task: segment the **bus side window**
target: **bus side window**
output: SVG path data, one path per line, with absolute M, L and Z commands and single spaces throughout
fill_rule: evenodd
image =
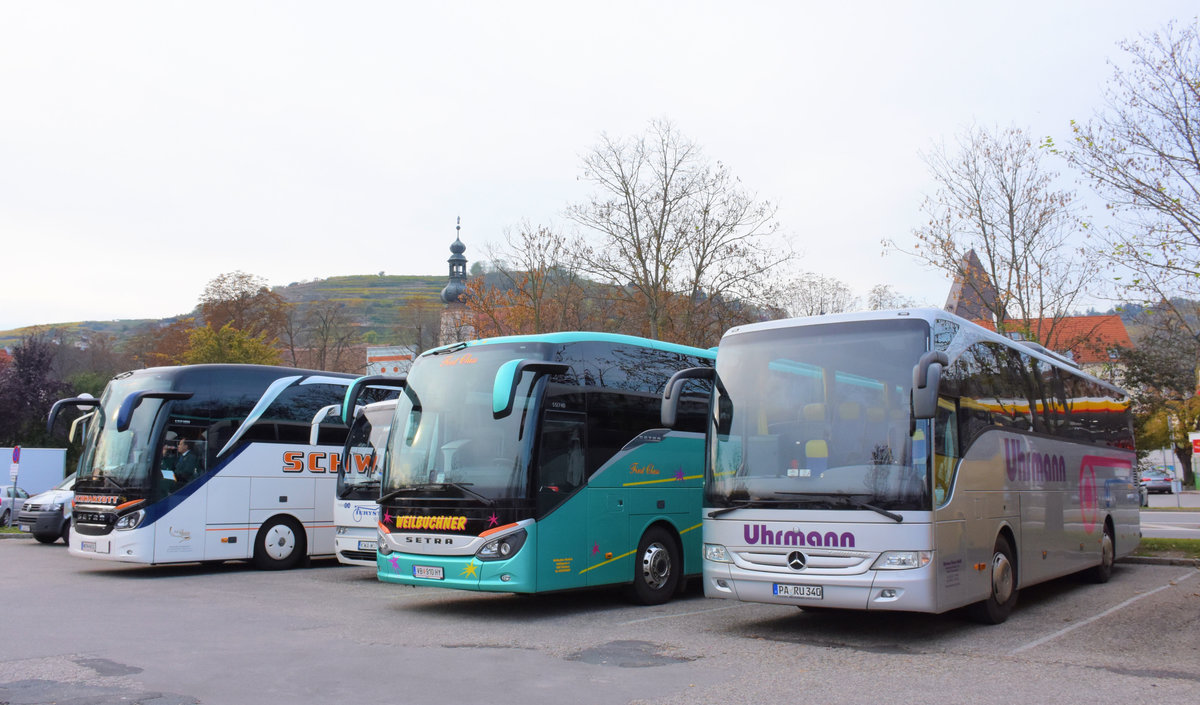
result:
M 949 494 L 953 483 L 959 457 L 957 412 L 953 401 L 943 398 L 939 400 L 934 432 L 934 440 L 935 444 L 933 461 L 935 506 L 942 506 L 949 498 Z

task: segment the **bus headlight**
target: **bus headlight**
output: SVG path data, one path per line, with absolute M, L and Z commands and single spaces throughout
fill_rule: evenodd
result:
M 475 554 L 480 561 L 492 561 L 508 559 L 515 555 L 522 547 L 528 535 L 524 528 L 512 533 L 485 543 Z
M 926 567 L 932 560 L 932 551 L 888 551 L 881 554 L 871 567 L 875 570 L 902 570 Z
M 388 541 L 386 536 L 381 534 L 378 536 L 377 547 L 378 554 L 385 556 L 389 555 L 393 552 Z
M 119 518 L 115 524 L 115 529 L 120 530 L 131 530 L 137 528 L 140 524 L 145 514 L 144 510 L 139 509 Z
M 732 561 L 727 550 L 723 545 L 706 543 L 703 547 L 705 560 L 716 562 L 730 563 Z

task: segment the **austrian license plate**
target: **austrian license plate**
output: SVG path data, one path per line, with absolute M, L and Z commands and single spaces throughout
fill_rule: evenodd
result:
M 109 544 L 106 542 L 99 543 L 95 541 L 82 541 L 80 547 L 82 551 L 94 552 L 102 554 L 107 554 L 109 551 Z
M 819 600 L 823 599 L 823 586 L 800 585 L 774 584 L 773 591 L 775 596 Z
M 363 540 L 358 541 L 358 550 L 363 551 L 373 551 L 377 550 L 377 541 Z
M 428 566 L 412 565 L 413 577 L 418 578 L 439 580 L 443 580 L 443 568 L 439 566 Z
M 32 530 L 31 529 L 30 525 L 24 524 L 20 524 L 19 527 L 19 531 L 24 532 L 29 532 Z

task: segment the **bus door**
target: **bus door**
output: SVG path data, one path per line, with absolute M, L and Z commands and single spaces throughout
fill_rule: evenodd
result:
M 959 461 L 957 415 L 953 401 L 941 397 L 933 424 L 919 422 L 913 437 L 913 461 L 927 457 L 931 460 L 932 497 L 934 508 L 934 541 L 937 582 L 937 606 L 940 611 L 975 601 L 970 597 L 969 574 L 975 570 L 967 564 L 968 555 L 965 508 L 965 502 L 953 502 L 953 493 Z
M 534 478 L 537 507 L 537 587 L 539 591 L 573 588 L 587 584 L 578 576 L 588 565 L 588 527 L 592 522 L 588 514 L 587 493 L 582 492 L 586 479 L 584 450 L 587 446 L 587 417 L 586 413 L 548 409 L 542 423 L 537 465 Z
M 173 423 L 175 419 L 171 418 L 163 434 L 156 460 L 158 466 L 153 474 L 159 486 L 159 492 L 165 496 L 160 502 L 163 512 L 163 517 L 154 523 L 154 562 L 166 562 L 205 559 L 207 490 L 202 479 L 208 468 L 207 426 L 203 425 Z

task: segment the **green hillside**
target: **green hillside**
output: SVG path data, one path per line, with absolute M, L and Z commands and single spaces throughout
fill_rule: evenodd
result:
M 391 338 L 395 329 L 406 324 L 404 304 L 415 299 L 440 308 L 440 292 L 447 282 L 446 274 L 425 276 L 357 275 L 335 277 L 274 287 L 275 291 L 286 301 L 298 305 L 301 310 L 314 305 L 331 302 L 344 305 L 344 315 L 365 334 L 373 330 L 382 343 Z M 121 340 L 137 329 L 155 321 L 151 319 L 118 319 L 105 321 L 51 322 L 36 326 L 0 331 L 0 347 L 11 347 L 35 328 L 48 328 L 63 332 L 70 338 L 86 339 L 90 333 L 103 333 Z M 169 317 L 158 322 L 169 322 L 179 317 Z

